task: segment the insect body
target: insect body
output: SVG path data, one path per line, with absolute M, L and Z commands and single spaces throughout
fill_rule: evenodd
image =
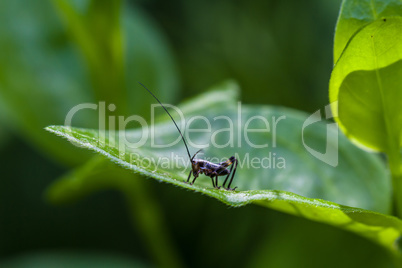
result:
M 192 165 L 192 169 L 188 177 L 187 184 L 193 174 L 194 178 L 191 183 L 192 185 L 201 173 L 211 178 L 212 184 L 214 188 L 218 188 L 218 176 L 222 176 L 226 175 L 226 178 L 222 186 L 226 189 L 230 190 L 234 190 L 238 187 L 232 188 L 234 189 L 230 188 L 232 181 L 236 171 L 238 162 L 236 158 L 233 156 L 226 161 L 218 164 L 210 162 L 205 160 L 199 159 L 194 159 L 194 157 L 198 152 L 193 156 L 191 161 Z M 229 187 L 225 188 L 226 183 L 230 175 L 231 175 L 228 186 Z M 231 165 L 232 165 L 230 170 L 226 168 Z M 234 171 L 233 169 L 234 166 Z
M 211 178 L 213 187 L 219 189 L 218 182 L 218 177 L 227 175 L 222 185 L 224 189 L 229 190 L 234 190 L 238 187 L 230 188 L 232 181 L 237 169 L 238 161 L 234 156 L 230 157 L 227 161 L 216 164 L 205 160 L 199 159 L 194 158 L 201 150 L 198 151 L 191 157 L 187 144 L 179 128 L 173 118 L 164 106 L 154 94 L 141 83 L 138 83 L 143 87 L 155 98 L 164 109 L 171 119 L 176 127 L 181 136 L 185 146 L 192 166 L 192 170 L 190 172 L 186 183 L 189 183 L 192 175 L 195 176 L 190 184 L 194 184 L 195 180 L 198 178 L 199 174 L 203 174 Z M 228 180 L 229 179 L 228 187 L 226 188 L 225 186 Z M 231 166 L 230 171 L 227 167 Z

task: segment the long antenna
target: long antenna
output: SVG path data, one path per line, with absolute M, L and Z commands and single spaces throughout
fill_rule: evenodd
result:
M 140 82 L 137 82 L 148 91 L 159 103 L 164 109 L 171 119 L 179 132 L 181 136 L 187 151 L 190 161 L 192 160 L 188 147 L 183 135 L 172 116 L 171 115 L 165 107 L 153 93 L 144 85 Z

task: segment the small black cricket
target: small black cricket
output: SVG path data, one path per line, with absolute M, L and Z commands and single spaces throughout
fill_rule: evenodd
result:
M 222 186 L 225 190 L 234 190 L 238 187 L 230 188 L 232 181 L 237 169 L 238 161 L 234 156 L 230 157 L 227 161 L 217 164 L 205 160 L 199 159 L 194 158 L 201 150 L 197 151 L 192 158 L 187 145 L 187 144 L 179 128 L 171 115 L 164 106 L 154 94 L 146 87 L 142 83 L 138 82 L 141 86 L 145 88 L 159 103 L 162 106 L 173 122 L 181 136 L 187 151 L 190 161 L 192 165 L 192 169 L 190 172 L 186 183 L 190 182 L 191 175 L 195 176 L 190 185 L 194 184 L 195 180 L 198 178 L 199 174 L 204 174 L 211 178 L 213 187 L 219 190 L 218 181 L 218 176 L 222 176 L 227 175 Z M 227 189 L 225 186 L 228 180 L 230 176 L 229 183 Z M 230 170 L 226 168 L 232 164 Z

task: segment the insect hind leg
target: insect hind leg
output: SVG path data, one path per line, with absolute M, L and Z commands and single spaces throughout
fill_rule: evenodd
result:
M 230 188 L 230 187 L 232 183 L 233 179 L 237 169 L 238 161 L 235 157 L 232 156 L 232 157 L 227 161 L 232 160 L 232 165 L 229 173 L 225 179 L 225 180 L 222 186 L 223 186 L 224 189 L 229 190 L 234 190 L 238 187 L 232 188 L 234 189 Z M 230 175 L 230 178 L 229 183 L 227 188 L 225 187 L 226 183 L 229 178 Z

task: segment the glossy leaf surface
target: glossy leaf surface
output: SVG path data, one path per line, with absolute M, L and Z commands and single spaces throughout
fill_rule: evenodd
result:
M 397 17 L 382 19 L 371 23 L 356 34 L 350 42 L 333 70 L 330 83 L 330 99 L 333 111 L 338 116 L 337 120 L 345 134 L 351 139 L 364 146 L 377 151 L 387 152 L 396 150 L 401 145 L 402 115 L 402 83 L 401 79 L 402 67 L 401 63 L 402 55 L 402 18 Z

